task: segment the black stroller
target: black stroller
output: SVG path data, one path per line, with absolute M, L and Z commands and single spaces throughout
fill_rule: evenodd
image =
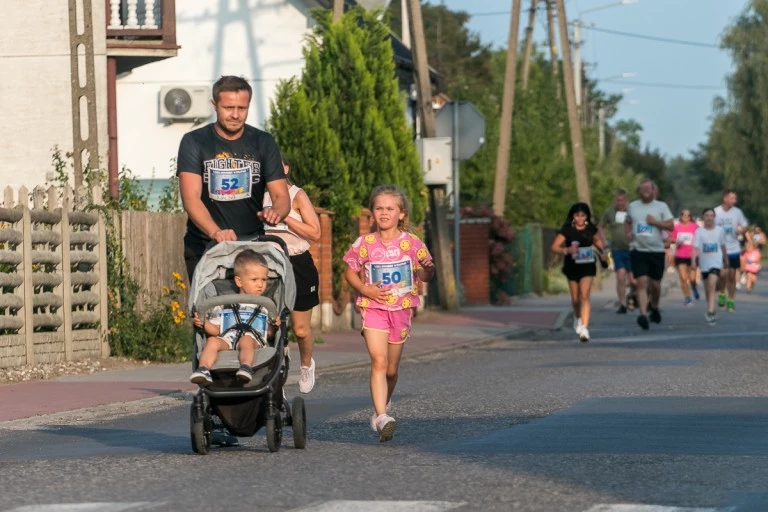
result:
M 253 380 L 244 386 L 235 376 L 240 364 L 237 351 L 233 350 L 219 352 L 217 362 L 211 369 L 213 384 L 200 389 L 193 399 L 190 422 L 192 449 L 199 454 L 207 454 L 211 445 L 212 434 L 217 425 L 221 425 L 233 436 L 250 437 L 266 425 L 267 446 L 272 453 L 278 451 L 281 445 L 283 425 L 292 427 L 295 448 L 304 449 L 306 444 L 306 422 L 304 400 L 297 396 L 290 405 L 282 392 L 290 368 L 286 348 L 287 336 L 286 319 L 294 303 L 296 291 L 293 273 L 286 246 L 279 237 L 265 235 L 248 241 L 224 242 L 214 245 L 207 250 L 196 267 L 190 289 L 191 310 L 204 318 L 206 313 L 216 306 L 232 306 L 240 304 L 256 304 L 273 320 L 279 316 L 281 325 L 263 347 L 256 349 L 253 366 Z M 233 262 L 238 253 L 245 249 L 252 249 L 266 258 L 269 265 L 267 291 L 261 296 L 240 294 L 234 283 Z M 243 322 L 237 314 L 235 323 L 226 331 L 248 332 L 263 338 L 252 323 L 257 316 L 254 312 L 249 322 Z M 197 329 L 194 335 L 193 371 L 197 369 L 198 359 L 206 340 L 205 332 Z

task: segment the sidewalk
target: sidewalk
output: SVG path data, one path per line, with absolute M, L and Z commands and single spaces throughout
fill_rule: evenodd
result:
M 8 421 L 117 403 L 128 402 L 176 393 L 194 391 L 198 387 L 187 382 L 191 368 L 189 363 L 155 364 L 127 370 L 108 371 L 87 375 L 69 375 L 50 380 L 42 380 L 0 385 L 0 422 Z M 427 311 L 414 318 L 411 340 L 407 342 L 404 358 L 459 348 L 503 336 L 514 336 L 522 338 L 538 330 L 559 330 L 569 313 L 569 300 L 566 295 L 546 297 L 534 297 L 515 300 L 513 305 L 504 307 L 486 306 L 466 307 L 455 313 L 440 311 Z M 325 373 L 369 364 L 369 357 L 359 330 L 321 333 L 324 343 L 316 345 L 314 353 L 318 375 Z M 298 365 L 294 363 L 290 372 L 288 384 L 296 383 L 298 376 Z M 290 345 L 294 362 L 298 357 L 298 347 Z

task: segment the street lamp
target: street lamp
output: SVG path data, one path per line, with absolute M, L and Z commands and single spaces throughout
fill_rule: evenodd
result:
M 639 0 L 619 0 L 621 1 L 604 5 L 581 11 L 573 23 L 574 49 L 574 76 L 575 92 L 577 108 L 581 108 L 582 98 L 582 65 L 580 49 L 581 43 L 580 29 L 582 24 L 581 16 L 584 14 L 615 7 L 637 3 Z

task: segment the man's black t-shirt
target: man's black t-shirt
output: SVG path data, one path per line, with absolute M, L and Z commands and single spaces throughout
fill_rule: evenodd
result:
M 584 268 L 585 264 L 595 268 L 596 256 L 593 245 L 594 239 L 598 232 L 597 228 L 593 224 L 589 224 L 583 229 L 579 230 L 570 223 L 565 223 L 558 232 L 564 236 L 566 248 L 570 246 L 574 243 L 578 243 L 579 251 L 576 255 L 565 255 L 563 262 L 563 269 L 567 272 Z
M 213 123 L 184 135 L 180 144 L 177 161 L 177 173 L 190 172 L 202 176 L 203 184 L 201 199 L 220 229 L 233 229 L 238 236 L 263 235 L 264 229 L 262 222 L 256 214 L 262 210 L 264 194 L 267 182 L 285 178 L 279 148 L 270 134 L 246 124 L 243 135 L 238 140 L 227 140 L 217 135 Z M 200 257 L 211 239 L 189 219 L 184 240 L 185 248 Z

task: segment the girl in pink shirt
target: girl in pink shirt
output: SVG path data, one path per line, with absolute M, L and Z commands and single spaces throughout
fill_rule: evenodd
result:
M 747 292 L 751 293 L 761 268 L 761 263 L 762 255 L 759 249 L 758 250 L 754 242 L 747 241 L 746 246 L 746 250 L 742 257 L 744 262 L 743 267 L 747 275 Z
M 359 294 L 356 303 L 360 309 L 362 320 L 362 331 L 371 359 L 370 387 L 375 412 L 371 420 L 371 428 L 379 433 L 380 442 L 391 440 L 396 428 L 395 419 L 390 416 L 391 398 L 397 381 L 399 364 L 404 344 L 409 335 L 413 308 L 418 306 L 420 301 L 417 284 L 418 280 L 425 282 L 432 279 L 434 271 L 432 257 L 422 241 L 408 231 L 408 202 L 403 190 L 390 184 L 375 188 L 371 195 L 370 206 L 374 218 L 376 231 L 358 238 L 343 258 L 348 267 L 345 274 L 346 280 Z
M 680 215 L 680 222 L 675 227 L 671 234 L 670 238 L 675 244 L 675 249 L 674 260 L 678 273 L 684 298 L 684 302 L 685 306 L 692 306 L 693 302 L 691 295 L 691 291 L 695 300 L 699 300 L 699 295 L 696 282 L 697 280 L 696 271 L 692 269 L 692 254 L 694 234 L 698 228 L 697 224 L 693 222 L 690 210 L 684 209 Z

